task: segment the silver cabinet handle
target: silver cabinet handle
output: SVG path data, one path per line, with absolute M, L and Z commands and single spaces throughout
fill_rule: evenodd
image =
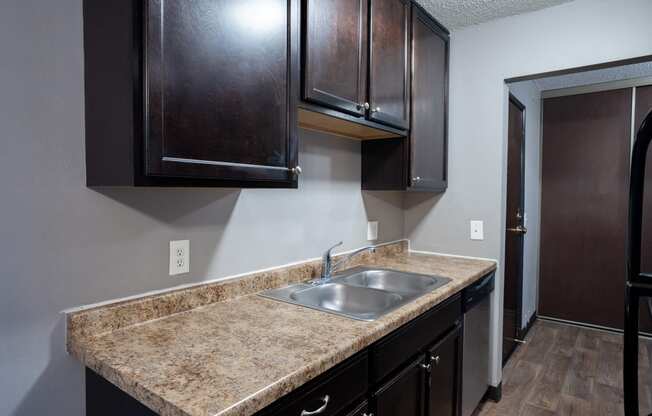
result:
M 433 362 L 438 366 L 440 362 L 440 356 L 431 356 L 430 358 L 430 362 Z
M 371 105 L 367 102 L 359 104 L 357 104 L 357 109 L 360 110 L 364 109 L 365 110 L 369 110 L 370 106 Z
M 374 414 L 372 413 L 363 413 L 363 415 L 361 416 L 374 416 Z
M 431 364 L 421 364 L 421 367 L 425 369 L 428 372 L 430 372 L 432 368 Z
M 296 167 L 291 169 L 291 172 L 296 175 L 298 176 L 299 175 L 302 173 L 302 168 L 300 166 L 296 166 Z
M 303 410 L 300 415 L 301 416 L 308 416 L 317 415 L 323 413 L 326 409 L 328 405 L 330 399 L 329 395 L 325 395 L 322 399 L 323 405 L 319 408 L 313 411 L 311 411 Z

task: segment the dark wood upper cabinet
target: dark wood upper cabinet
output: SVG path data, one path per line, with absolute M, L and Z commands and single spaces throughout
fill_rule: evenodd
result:
M 300 127 L 346 136 L 360 140 L 364 140 L 406 136 L 409 125 L 409 46 L 410 0 L 303 0 L 302 55 L 302 110 L 299 115 Z M 325 117 L 316 117 L 314 113 L 321 114 Z
M 447 122 L 448 106 L 449 32 L 418 5 L 412 4 L 410 38 L 411 76 L 409 101 L 410 127 L 408 139 L 389 139 L 365 141 L 362 145 L 362 188 L 366 190 L 404 190 L 442 192 L 447 188 L 448 132 Z M 372 76 L 370 81 L 373 86 Z
M 448 34 L 421 9 L 415 7 L 412 17 L 412 78 L 411 101 L 412 114 L 409 140 L 410 152 L 410 184 L 413 189 L 444 190 L 447 185 L 447 111 L 448 79 L 448 63 L 449 45 Z
M 108 2 L 102 0 L 84 0 L 84 22 L 86 81 L 86 111 L 87 185 L 170 185 L 296 187 L 297 145 L 297 101 L 299 14 L 298 0 L 198 0 L 191 2 L 155 0 Z
M 409 70 L 410 64 L 409 53 L 410 4 L 409 0 L 371 0 L 370 15 L 370 41 L 369 118 L 373 120 L 399 128 L 405 129 L 409 127 Z
M 368 0 L 304 0 L 304 41 L 303 46 L 304 68 L 303 91 L 304 99 L 310 101 L 358 116 L 364 116 L 367 91 L 367 45 Z

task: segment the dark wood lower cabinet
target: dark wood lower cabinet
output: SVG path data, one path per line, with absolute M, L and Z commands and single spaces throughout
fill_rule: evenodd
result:
M 460 295 L 456 295 L 441 304 L 436 306 L 367 348 L 259 412 L 254 416 L 278 416 L 316 414 L 327 416 L 455 416 L 461 415 L 462 361 L 462 307 Z M 123 416 L 149 416 L 155 414 L 92 371 L 87 369 L 86 390 L 88 416 L 101 416 L 118 413 Z M 396 359 L 400 351 L 402 360 Z
M 429 350 L 426 360 L 429 371 L 427 383 L 427 409 L 426 414 L 430 416 L 453 416 L 461 414 L 461 398 L 462 386 L 461 382 L 463 345 L 462 338 L 462 327 L 458 326 L 442 340 Z
M 369 407 L 368 403 L 369 402 L 365 401 L 363 403 L 353 408 L 353 410 L 349 411 L 349 412 L 342 415 L 343 416 L 370 416 L 368 413 Z
M 373 396 L 373 400 L 375 412 L 374 416 L 419 416 L 423 415 L 426 374 L 426 364 L 424 364 L 424 356 L 422 355 L 410 364 L 397 375 L 380 388 Z

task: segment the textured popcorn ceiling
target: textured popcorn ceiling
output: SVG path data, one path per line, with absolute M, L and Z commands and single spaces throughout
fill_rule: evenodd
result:
M 646 62 L 644 63 L 634 64 L 579 73 L 543 78 L 535 80 L 537 87 L 542 91 L 582 86 L 615 81 L 646 77 L 652 77 L 652 62 Z
M 416 0 L 437 19 L 449 29 L 456 29 L 471 25 L 477 24 L 500 18 L 529 12 L 554 6 L 572 1 L 573 0 Z

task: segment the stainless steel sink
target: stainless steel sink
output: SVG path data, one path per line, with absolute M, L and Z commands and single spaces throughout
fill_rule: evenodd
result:
M 282 288 L 265 291 L 260 295 L 265 297 L 340 315 L 359 320 L 372 321 L 398 308 L 415 299 L 448 283 L 451 279 L 440 277 L 430 276 L 385 269 L 357 267 L 340 273 L 327 282 L 323 282 L 319 280 L 304 284 L 297 284 Z
M 387 310 L 394 308 L 402 303 L 403 299 L 401 295 L 380 290 L 369 290 L 365 288 L 335 283 L 329 283 L 311 287 L 310 288 L 297 291 L 291 294 L 290 298 L 299 304 L 319 309 L 332 311 L 344 315 L 351 316 L 361 319 L 374 319 Z
M 384 269 L 352 269 L 353 274 L 348 274 L 338 279 L 340 283 L 356 286 L 372 288 L 392 292 L 404 294 L 420 294 L 429 292 L 447 283 L 449 280 L 444 278 Z

